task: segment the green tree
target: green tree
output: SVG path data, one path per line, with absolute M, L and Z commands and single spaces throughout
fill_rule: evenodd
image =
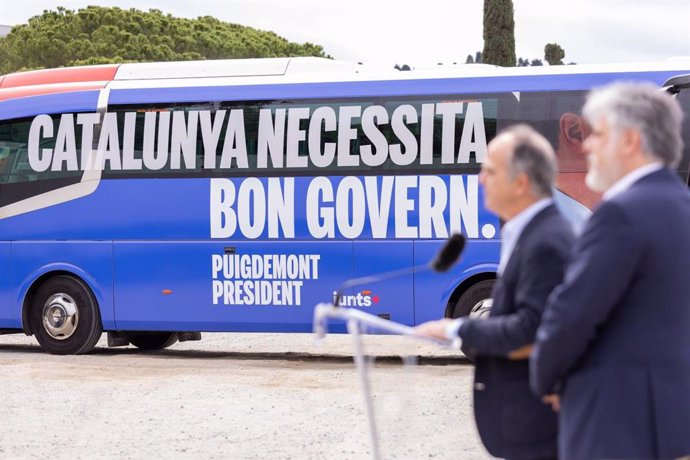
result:
M 565 57 L 565 53 L 562 47 L 555 43 L 550 43 L 545 46 L 544 52 L 545 56 L 545 60 L 551 65 L 563 65 L 563 58 Z
M 267 32 L 236 24 L 226 23 L 209 16 L 193 19 L 177 18 L 154 9 L 144 12 L 138 10 L 90 6 L 75 12 L 59 6 L 55 11 L 47 10 L 40 15 L 32 17 L 27 24 L 15 26 L 7 36 L 0 38 L 0 75 L 21 70 L 92 64 L 158 61 L 244 58 L 302 56 L 329 57 L 320 45 L 309 43 L 300 44 L 291 42 L 271 32 Z
M 497 65 L 510 67 L 515 66 L 516 60 L 514 30 L 514 17 L 513 4 L 512 0 L 484 0 L 483 30 L 484 46 L 482 54 L 482 62 Z

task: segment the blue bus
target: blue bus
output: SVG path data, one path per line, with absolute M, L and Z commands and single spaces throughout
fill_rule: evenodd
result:
M 642 80 L 662 84 L 667 78 L 690 72 L 690 61 L 638 66 L 563 66 L 510 69 L 478 65 L 408 71 L 370 70 L 363 66 L 316 58 L 269 59 L 106 65 L 25 72 L 0 76 L 0 332 L 33 334 L 43 349 L 54 354 L 87 354 L 105 331 L 110 345 L 132 344 L 142 349 L 166 348 L 177 340 L 194 340 L 204 331 L 310 331 L 314 304 L 330 300 L 345 280 L 429 262 L 451 233 L 462 232 L 469 242 L 460 262 L 445 274 L 415 271 L 396 278 L 349 287 L 338 302 L 409 325 L 437 318 L 476 314 L 490 294 L 499 257 L 500 220 L 484 208 L 477 174 L 486 154 L 486 145 L 502 127 L 523 121 L 534 126 L 552 140 L 559 156 L 558 201 L 576 223 L 599 199 L 584 187 L 585 163 L 581 145 L 589 130 L 578 114 L 587 90 L 619 79 Z M 678 172 L 687 182 L 688 149 Z

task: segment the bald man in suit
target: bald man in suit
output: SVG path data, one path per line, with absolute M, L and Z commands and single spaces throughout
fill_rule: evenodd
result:
M 502 244 L 498 275 L 492 295 L 493 303 L 489 319 L 448 319 L 426 323 L 418 327 L 418 333 L 439 338 L 462 338 L 464 352 L 475 359 L 474 407 L 476 423 L 482 442 L 492 455 L 512 459 L 538 459 L 557 458 L 557 417 L 553 411 L 529 390 L 528 360 L 516 361 L 509 358 L 511 352 L 533 342 L 548 295 L 562 280 L 565 263 L 574 239 L 571 227 L 555 207 L 552 195 L 556 166 L 555 154 L 547 140 L 526 125 L 517 125 L 504 130 L 489 144 L 487 159 L 479 176 L 483 186 L 486 207 L 499 215 L 505 222 L 501 232 Z

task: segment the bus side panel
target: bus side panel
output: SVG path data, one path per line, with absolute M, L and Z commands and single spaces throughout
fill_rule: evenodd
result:
M 215 242 L 189 241 L 148 242 L 122 241 L 114 243 L 115 283 L 117 287 L 115 310 L 116 322 L 118 330 L 245 331 L 306 332 L 312 329 L 313 307 L 320 302 L 331 302 L 334 291 L 344 280 L 352 276 L 352 241 L 335 242 L 223 241 Z
M 11 242 L 0 242 L 0 328 L 21 328 L 21 315 L 17 313 L 14 302 L 14 297 L 15 289 L 12 280 L 11 269 L 12 265 L 11 254 Z
M 403 273 L 413 265 L 413 244 L 411 240 L 405 241 L 384 241 L 355 241 L 354 246 L 355 278 L 372 277 L 368 282 L 358 283 L 349 290 L 341 305 L 360 309 L 368 313 L 379 315 L 388 314 L 391 320 L 410 325 L 414 324 L 413 305 L 413 274 L 410 270 Z M 402 271 L 388 278 L 385 273 Z M 380 274 L 384 274 L 381 279 L 377 279 Z
M 457 286 L 464 281 L 466 277 L 465 273 L 477 274 L 479 272 L 494 273 L 500 256 L 500 240 L 468 240 L 459 261 L 445 273 L 436 273 L 432 271 L 428 271 L 417 273 L 414 280 L 415 292 L 415 323 L 419 324 L 423 322 L 442 318 L 450 295 Z M 434 258 L 444 242 L 430 241 L 415 241 L 415 265 Z M 474 269 L 482 266 L 486 268 L 486 271 Z
M 107 330 L 113 328 L 113 285 L 112 242 L 83 242 L 27 241 L 13 243 L 13 267 L 12 286 L 19 286 L 15 306 L 14 314 L 21 316 L 21 305 L 28 290 L 36 279 L 46 273 L 58 271 L 67 271 L 79 277 L 87 283 L 93 292 L 99 305 L 103 328 Z

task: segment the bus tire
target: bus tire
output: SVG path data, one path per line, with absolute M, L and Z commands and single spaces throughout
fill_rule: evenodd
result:
M 68 275 L 60 275 L 49 279 L 42 284 L 37 291 L 31 304 L 30 319 L 32 330 L 39 344 L 46 352 L 59 355 L 78 354 L 84 354 L 90 352 L 95 346 L 102 334 L 101 318 L 97 302 L 93 294 L 86 284 L 79 279 Z
M 491 295 L 495 282 L 494 278 L 477 282 L 468 288 L 459 298 L 452 312 L 452 318 L 467 317 L 484 317 L 489 314 L 487 308 L 484 306 L 485 302 L 491 299 Z
M 128 335 L 129 342 L 136 347 L 142 350 L 157 350 L 164 349 L 172 345 L 178 341 L 178 334 L 175 332 L 162 332 L 160 333 L 156 333 L 136 334 Z

